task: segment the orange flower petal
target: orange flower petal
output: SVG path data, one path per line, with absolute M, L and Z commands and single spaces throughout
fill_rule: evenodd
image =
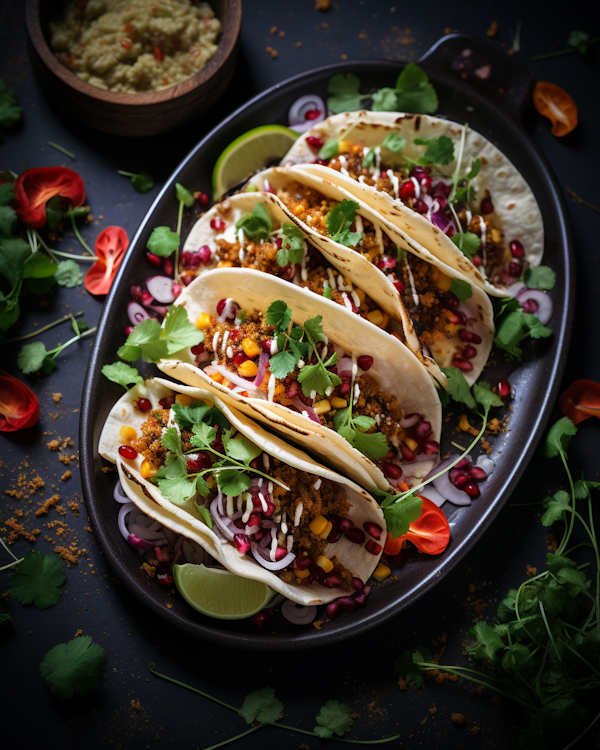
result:
M 129 244 L 127 233 L 123 228 L 116 226 L 111 226 L 106 228 L 99 234 L 95 244 L 95 253 L 98 259 L 87 272 L 84 283 L 87 290 L 93 295 L 104 295 L 108 293 L 118 269 L 124 257 Z
M 540 80 L 536 85 L 533 94 L 533 102 L 536 109 L 541 115 L 548 118 L 552 123 L 552 134 L 558 137 L 562 137 L 572 131 L 578 125 L 578 111 L 575 102 L 565 90 L 554 84 Z
M 600 418 L 600 384 L 590 380 L 581 379 L 573 382 L 571 386 L 559 397 L 559 407 L 563 414 L 577 424 L 593 416 Z

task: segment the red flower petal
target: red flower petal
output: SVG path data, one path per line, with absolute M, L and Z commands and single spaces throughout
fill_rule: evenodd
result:
M 77 173 L 70 169 L 62 167 L 45 167 L 27 170 L 17 177 L 13 185 L 15 196 L 13 204 L 19 219 L 28 226 L 38 228 L 43 226 L 46 221 L 46 202 L 57 195 L 68 200 L 72 205 L 78 207 L 84 204 L 85 196 L 85 187 L 82 179 Z
M 0 371 L 0 431 L 9 432 L 20 430 L 33 426 L 38 422 L 40 412 L 38 399 L 28 386 L 21 381 L 4 371 Z
M 116 226 L 111 226 L 104 229 L 98 236 L 95 245 L 95 253 L 98 259 L 87 272 L 84 283 L 87 290 L 93 295 L 104 295 L 108 293 L 118 269 L 124 257 L 129 244 L 127 233 L 123 228 Z
M 581 379 L 573 382 L 571 386 L 559 397 L 559 407 L 563 414 L 577 424 L 593 416 L 600 417 L 600 384 L 590 380 Z

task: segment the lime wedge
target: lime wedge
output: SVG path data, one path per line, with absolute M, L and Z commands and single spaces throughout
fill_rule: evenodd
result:
M 186 564 L 174 566 L 174 581 L 180 593 L 191 607 L 208 616 L 219 619 L 241 619 L 249 617 L 263 609 L 276 593 L 264 583 L 238 576 L 227 570 L 216 568 L 208 568 L 203 565 Z
M 243 182 L 259 171 L 280 161 L 291 147 L 300 134 L 282 125 L 265 125 L 250 130 L 240 136 L 227 146 L 218 159 L 213 171 L 212 182 L 214 199 L 218 200 L 231 189 Z

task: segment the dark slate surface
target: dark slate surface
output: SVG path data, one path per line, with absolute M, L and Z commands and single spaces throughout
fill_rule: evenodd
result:
M 518 716 L 506 705 L 498 709 L 490 693 L 474 694 L 465 683 L 430 684 L 424 691 L 399 691 L 392 665 L 396 654 L 419 643 L 446 645 L 445 663 L 458 661 L 469 627 L 525 576 L 526 564 L 541 566 L 546 552 L 545 531 L 538 522 L 538 509 L 513 505 L 540 499 L 563 481 L 560 467 L 534 456 L 527 472 L 496 521 L 459 567 L 410 609 L 365 635 L 316 651 L 268 655 L 226 650 L 179 633 L 138 603 L 118 584 L 118 571 L 108 568 L 87 525 L 77 462 L 72 462 L 73 478 L 66 485 L 59 480 L 65 468 L 45 446 L 53 437 L 72 438 L 78 451 L 78 410 L 90 343 L 88 339 L 59 356 L 59 369 L 43 379 L 28 379 L 40 399 L 42 419 L 36 429 L 2 437 L 2 490 L 14 486 L 19 471 L 38 472 L 47 484 L 32 500 L 50 498 L 53 483 L 63 499 L 80 502 L 80 518 L 68 511 L 64 520 L 88 553 L 68 571 L 64 595 L 57 606 L 42 613 L 14 602 L 8 605 L 15 626 L 2 641 L 4 742 L 25 747 L 81 744 L 90 748 L 207 747 L 245 730 L 244 722 L 226 709 L 151 676 L 146 665 L 153 660 L 163 672 L 238 706 L 248 690 L 271 684 L 286 707 L 285 722 L 311 730 L 320 705 L 331 698 L 348 703 L 358 715 L 351 737 L 366 739 L 400 732 L 396 747 L 514 748 Z M 71 165 L 83 176 L 95 223 L 83 232 L 90 245 L 101 227 L 118 223 L 132 236 L 169 173 L 204 134 L 233 109 L 264 88 L 311 67 L 350 58 L 418 59 L 448 28 L 484 38 L 491 21 L 497 20 L 501 32 L 491 43 L 504 51 L 512 46 L 511 31 L 522 21 L 520 58 L 538 79 L 554 81 L 568 90 L 579 106 L 580 124 L 576 132 L 558 141 L 550 133 L 547 121 L 532 113 L 527 118 L 528 131 L 551 163 L 561 186 L 598 205 L 596 125 L 600 118 L 600 102 L 593 94 L 598 68 L 598 47 L 584 59 L 575 54 L 533 63 L 530 56 L 564 47 L 570 28 L 594 31 L 584 4 L 571 7 L 566 21 L 564 4 L 546 3 L 543 10 L 522 3 L 480 4 L 433 2 L 394 8 L 393 2 L 339 1 L 326 15 L 315 12 L 310 3 L 294 6 L 269 0 L 245 3 L 238 70 L 229 90 L 211 112 L 175 133 L 148 140 L 119 139 L 91 131 L 57 114 L 32 75 L 27 59 L 21 2 L 0 3 L 0 77 L 20 94 L 25 121 L 0 144 L 0 166 L 18 172 L 31 166 Z M 578 378 L 600 379 L 599 326 L 596 304 L 599 292 L 600 262 L 596 245 L 599 215 L 566 196 L 572 221 L 578 281 L 574 332 L 563 387 Z M 38 665 L 49 648 L 72 637 L 79 628 L 107 650 L 106 681 L 87 695 L 65 704 L 51 698 L 38 674 Z M 23 335 L 69 311 L 84 311 L 89 324 L 97 322 L 102 304 L 80 289 L 58 289 L 44 307 L 31 300 L 12 335 Z M 324 746 L 322 741 L 283 730 L 265 729 L 237 742 L 237 748 Z M 574 464 L 597 479 L 598 424 L 588 420 L 573 442 Z M 153 191 L 140 197 L 114 170 L 149 170 L 158 182 Z M 1 348 L 2 367 L 15 375 L 18 344 Z M 29 524 L 43 529 L 35 549 L 50 551 L 42 524 L 61 517 L 54 512 Z M 70 336 L 66 325 L 42 335 L 48 349 Z M 46 144 L 49 139 L 77 153 L 75 164 Z M 467 727 L 455 728 L 449 719 L 453 711 L 465 714 Z M 75 239 L 67 233 L 60 249 L 80 252 Z M 20 504 L 2 494 L 2 509 Z M 21 540 L 13 549 L 23 555 L 29 544 Z M 277 61 L 268 57 L 266 45 L 278 49 Z M 269 34 L 272 25 L 285 32 L 284 38 Z M 10 586 L 7 572 L 3 572 L 1 592 Z M 478 737 L 467 736 L 467 729 L 481 727 Z M 54 392 L 63 393 L 58 405 L 51 400 Z M 140 702 L 141 710 L 131 709 L 131 700 Z

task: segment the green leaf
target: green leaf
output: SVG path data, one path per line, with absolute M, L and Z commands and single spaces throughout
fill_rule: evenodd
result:
M 13 184 L 10 182 L 6 182 L 0 186 L 0 207 L 8 206 L 15 197 Z M 0 179 L 5 179 L 1 176 L 0 174 Z
M 210 494 L 211 490 L 208 484 L 203 476 L 198 475 L 196 478 L 196 492 L 202 496 L 202 497 L 206 497 Z M 208 510 L 202 506 L 198 506 L 198 510 L 205 521 L 210 528 L 212 528 L 212 519 Z M 208 512 L 208 518 L 206 518 L 204 513 L 201 509 L 203 508 Z
M 523 280 L 528 289 L 533 289 L 550 290 L 554 288 L 556 281 L 556 274 L 550 267 L 541 265 L 541 266 L 527 268 L 524 273 Z
M 22 109 L 19 103 L 18 96 L 14 90 L 10 89 L 0 79 L 0 127 L 7 128 L 12 126 L 20 120 L 22 116 Z
M 510 589 L 507 596 L 501 601 L 498 607 L 497 614 L 498 619 L 502 622 L 508 622 L 516 618 L 515 607 L 516 605 L 517 589 Z
M 263 450 L 252 442 L 248 437 L 240 436 L 228 441 L 225 447 L 227 455 L 234 460 L 243 462 L 247 465 L 253 460 L 262 454 Z
M 373 165 L 375 156 L 375 151 L 374 147 L 370 147 L 364 154 L 362 164 L 364 168 L 369 168 Z
M 180 235 L 164 226 L 154 228 L 147 243 L 147 248 L 154 254 L 161 257 L 169 257 L 172 253 L 176 251 L 180 243 Z
M 364 431 L 368 430 L 376 424 L 376 419 L 366 416 L 358 415 L 352 418 L 352 423 L 355 427 L 359 428 Z
M 588 49 L 588 45 L 590 37 L 588 33 L 580 30 L 571 31 L 567 41 L 568 44 L 576 49 L 579 54 L 585 55 Z
M 305 396 L 310 396 L 311 391 L 315 391 L 320 395 L 324 395 L 327 388 L 330 387 L 334 388 L 341 383 L 341 379 L 334 373 L 330 373 L 320 362 L 314 365 L 306 365 L 300 370 L 297 380 L 301 384 L 303 392 Z
M 537 595 L 538 600 L 543 604 L 546 614 L 552 617 L 557 616 L 563 608 L 567 594 L 566 589 L 550 578 L 543 579 L 539 584 Z
M 341 737 L 350 730 L 354 722 L 351 716 L 352 711 L 348 705 L 335 701 L 328 701 L 320 710 L 316 718 L 317 726 L 313 730 L 319 737 L 326 738 L 332 737 L 334 733 Z
M 473 291 L 471 286 L 468 282 L 459 279 L 453 278 L 451 282 L 450 292 L 456 296 L 460 301 L 465 301 L 473 296 Z
M 332 240 L 348 247 L 355 246 L 360 240 L 363 235 L 359 232 L 350 232 L 350 228 L 355 219 L 356 211 L 360 208 L 359 204 L 351 200 L 343 199 L 340 203 L 328 212 L 325 221 L 326 228 Z
M 40 672 L 52 694 L 61 699 L 67 699 L 76 694 L 81 695 L 86 694 L 96 683 L 101 682 L 106 661 L 106 652 L 91 640 L 90 636 L 80 636 L 65 644 L 57 645 L 46 654 L 40 666 Z
M 204 335 L 202 331 L 198 330 L 194 324 L 190 322 L 185 308 L 181 306 L 176 306 L 172 305 L 168 311 L 164 321 L 164 330 L 163 335 L 167 343 L 168 353 L 172 354 L 184 348 L 196 346 L 204 340 Z
M 339 148 L 339 141 L 336 139 L 328 139 L 320 149 L 318 154 L 319 158 L 324 160 L 328 160 L 332 158 L 338 154 Z
M 191 439 L 191 446 L 196 447 L 205 448 L 210 446 L 216 438 L 216 431 L 212 425 L 201 422 L 201 423 L 193 425 L 192 430 L 193 435 Z
M 466 257 L 471 261 L 474 254 L 477 253 L 481 245 L 481 240 L 479 236 L 470 232 L 459 232 L 449 239 L 451 240 Z
M 468 384 L 462 373 L 458 368 L 451 367 L 449 368 L 442 368 L 442 371 L 446 376 L 448 380 L 448 391 L 453 400 L 459 403 L 465 404 L 469 409 L 476 410 L 476 402 L 471 392 Z
M 326 279 L 324 282 L 324 287 L 323 296 L 328 299 L 332 301 L 332 289 L 328 281 Z
M 567 514 L 571 507 L 571 499 L 567 492 L 559 489 L 553 496 L 545 498 L 544 505 L 547 509 L 541 519 L 542 525 L 547 527 L 558 521 L 566 521 Z
M 472 159 L 470 170 L 466 177 L 467 180 L 470 181 L 476 177 L 480 173 L 482 164 L 480 158 Z
M 215 472 L 214 475 L 218 485 L 222 491 L 224 495 L 237 496 L 249 489 L 251 485 L 251 479 L 242 471 L 234 469 L 226 469 Z
M 64 215 L 64 211 L 61 207 L 61 196 L 56 195 L 46 203 L 46 225 L 49 230 L 53 232 L 57 231 Z
M 182 454 L 181 436 L 175 427 L 168 427 L 163 433 L 161 439 L 162 446 L 168 450 L 178 455 Z
M 490 384 L 482 382 L 474 385 L 473 384 L 472 393 L 476 401 L 484 407 L 500 407 L 504 406 L 504 403 L 498 395 L 492 392 Z
M 377 461 L 385 456 L 390 450 L 386 437 L 382 432 L 368 433 L 364 433 L 359 430 L 354 430 L 353 441 L 350 441 L 356 449 L 373 461 Z M 356 419 L 352 421 L 356 425 Z
M 424 70 L 412 62 L 406 65 L 396 82 L 397 99 L 395 106 L 396 111 L 425 114 L 434 114 L 438 107 L 438 98 L 434 87 L 430 82 Z
M 398 133 L 389 133 L 384 140 L 380 146 L 383 147 L 395 153 L 400 153 L 404 148 L 406 144 L 406 139 Z
M 297 226 L 289 223 L 283 223 L 281 228 L 282 230 L 282 247 L 278 250 L 276 258 L 279 266 L 284 267 L 290 264 L 300 263 L 304 255 L 304 236 Z
M 79 265 L 73 260 L 63 260 L 65 261 L 60 261 L 56 270 L 55 279 L 59 286 L 69 288 L 73 288 L 82 284 L 84 280 L 84 274 Z
M 239 713 L 246 722 L 249 725 L 256 721 L 264 725 L 273 724 L 283 716 L 283 705 L 275 696 L 275 691 L 271 688 L 261 688 L 248 693 L 245 698 Z
M 388 87 L 384 87 L 375 92 L 372 97 L 372 111 L 398 111 L 398 95 L 396 90 Z
M 303 325 L 304 329 L 311 338 L 316 342 L 324 340 L 324 334 L 322 326 L 322 321 L 323 319 L 321 315 L 318 315 L 314 317 L 306 320 Z
M 42 366 L 47 355 L 46 347 L 43 342 L 38 341 L 26 345 L 22 347 L 17 356 L 17 365 L 24 374 L 29 374 L 33 372 L 37 372 Z
M 352 74 L 339 74 L 332 77 L 328 82 L 327 91 L 330 95 L 327 99 L 327 107 L 333 114 L 337 114 L 348 111 L 354 111 L 361 108 L 361 100 L 369 96 L 361 96 L 359 92 L 360 84 L 360 79 L 356 76 Z
M 104 376 L 111 381 L 119 384 L 127 388 L 131 384 L 144 384 L 144 379 L 139 373 L 137 369 L 122 362 L 116 362 L 111 365 L 110 364 L 103 366 L 101 371 Z
M 54 605 L 60 600 L 62 593 L 59 588 L 66 580 L 64 563 L 58 556 L 46 555 L 36 551 L 28 551 L 19 567 L 19 571 L 11 580 L 11 597 L 24 604 L 33 604 L 39 609 L 46 609 Z
M 507 672 L 523 672 L 531 658 L 531 650 L 521 643 L 513 643 L 502 656 L 501 667 Z
M 17 215 L 15 210 L 9 205 L 10 201 L 14 199 L 14 193 L 12 184 L 6 183 L 0 186 L 0 233 L 9 236 L 15 233 L 17 222 Z
M 0 239 L 0 274 L 4 275 L 11 287 L 15 287 L 21 279 L 25 262 L 32 253 L 30 245 L 20 238 L 12 237 L 13 238 Z
M 242 229 L 245 236 L 254 241 L 265 240 L 267 239 L 272 230 L 272 222 L 267 207 L 265 203 L 259 203 L 255 205 L 251 214 L 246 214 L 237 221 L 235 225 L 236 234 Z
M 384 508 L 384 516 L 386 521 L 388 532 L 393 540 L 402 536 L 408 532 L 410 524 L 421 516 L 422 508 L 422 500 L 419 496 L 410 495 L 398 502 L 394 501 L 393 496 L 387 496 L 393 499 L 391 504 Z
M 422 688 L 424 681 L 424 676 L 427 670 L 417 663 L 431 663 L 432 657 L 431 652 L 425 647 L 420 646 L 411 651 L 405 650 L 401 656 L 396 660 L 394 666 L 396 671 L 405 677 L 407 683 L 413 682 L 416 688 Z
M 174 456 L 174 460 L 168 465 L 164 464 L 153 478 L 153 482 L 157 485 L 162 495 L 176 505 L 185 505 L 187 501 L 194 497 L 196 493 L 196 481 L 188 479 L 187 472 L 187 464 L 186 459 L 182 456 L 175 456 L 175 454 L 168 454 Z
M 28 287 L 30 292 L 39 295 L 45 295 L 56 283 L 56 279 L 54 275 L 46 278 L 34 278 L 28 279 Z
M 571 596 L 575 596 L 579 594 L 586 594 L 591 585 L 591 581 L 586 580 L 585 572 L 571 568 L 563 567 L 556 574 L 559 583 L 564 586 L 568 586 L 569 592 Z
M 563 568 L 570 568 L 568 569 L 576 568 L 576 562 L 567 557 L 553 553 L 548 553 L 546 557 L 546 564 L 548 569 L 551 573 L 556 574 Z
M 476 659 L 496 661 L 496 652 L 506 646 L 502 639 L 495 629 L 483 621 L 479 621 L 469 632 L 471 639 L 477 643 L 467 647 L 467 652 Z
M 37 251 L 28 257 L 23 267 L 23 278 L 28 279 L 32 278 L 37 279 L 44 279 L 52 276 L 56 274 L 59 265 L 53 262 L 50 258 L 39 251 Z
M 269 305 L 265 315 L 265 324 L 275 326 L 278 331 L 287 330 L 292 317 L 292 311 L 283 300 L 276 300 Z
M 270 372 L 278 379 L 284 378 L 294 370 L 297 361 L 294 355 L 288 351 L 282 351 L 270 358 L 269 363 Z
M 518 344 L 523 340 L 529 336 L 533 338 L 544 338 L 552 335 L 552 331 L 544 326 L 537 316 L 519 311 L 513 311 L 501 316 L 497 322 L 496 335 L 494 342 L 500 348 L 506 351 L 509 358 L 521 356 L 522 351 Z
M 197 505 L 197 509 L 202 519 L 207 526 L 211 529 L 213 528 L 213 523 L 211 515 L 209 509 L 201 505 Z M 201 495 L 205 496 L 208 495 L 209 491 L 208 485 L 206 485 L 206 490 L 207 490 L 205 494 L 199 491 Z M 201 477 L 197 477 L 197 483 L 201 480 L 203 481 Z
M 577 433 L 577 428 L 571 420 L 566 417 L 561 417 L 550 429 L 546 437 L 544 447 L 544 453 L 547 458 L 555 457 L 560 453 L 566 453 L 568 448 L 571 437 Z
M 175 420 L 178 425 L 182 429 L 188 426 L 203 422 L 205 418 L 208 418 L 212 408 L 207 403 L 200 401 L 196 401 L 188 406 L 185 406 L 176 402 L 170 407 L 173 411 Z
M 131 184 L 135 191 L 141 194 L 144 194 L 153 188 L 155 183 L 151 175 L 146 172 L 140 172 L 142 173 L 131 175 Z
M 414 139 L 414 143 L 418 145 L 427 145 L 428 147 L 424 154 L 418 160 L 419 163 L 425 165 L 434 164 L 449 165 L 454 159 L 454 146 L 453 141 L 447 136 L 443 135 L 436 138 L 425 139 L 419 138 Z
M 81 206 L 77 207 L 72 205 L 69 209 L 64 212 L 64 217 L 71 218 L 75 219 L 84 217 L 88 215 L 89 211 L 85 206 Z
M 175 186 L 177 200 L 182 203 L 189 208 L 194 204 L 194 198 L 191 192 L 178 182 Z

